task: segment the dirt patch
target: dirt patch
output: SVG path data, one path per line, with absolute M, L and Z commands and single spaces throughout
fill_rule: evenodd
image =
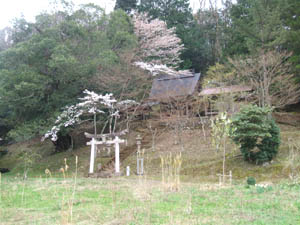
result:
M 291 113 L 279 112 L 275 112 L 274 114 L 273 112 L 273 117 L 274 117 L 277 123 L 290 125 L 293 126 L 300 126 L 300 113 Z

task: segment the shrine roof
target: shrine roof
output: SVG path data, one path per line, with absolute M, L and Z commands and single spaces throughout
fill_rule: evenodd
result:
M 160 78 L 154 79 L 151 90 L 150 94 L 149 99 L 165 99 L 177 97 L 186 96 L 192 95 L 195 91 L 200 77 L 200 73 L 196 73 L 198 74 L 182 75 L 167 76 Z
M 219 87 L 211 88 L 207 88 L 202 90 L 199 94 L 199 96 L 214 95 L 222 94 L 227 93 L 244 92 L 251 91 L 253 90 L 251 86 L 233 85 L 231 86 Z

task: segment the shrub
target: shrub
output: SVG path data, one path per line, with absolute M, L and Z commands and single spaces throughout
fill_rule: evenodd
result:
M 243 108 L 242 108 L 240 112 L 234 116 L 231 125 L 231 137 L 236 144 L 240 145 L 240 149 L 243 156 L 246 161 L 253 162 L 257 164 L 272 160 L 273 157 L 277 154 L 280 143 L 280 131 L 278 127 L 273 119 L 271 115 L 271 108 L 263 108 L 253 105 L 249 105 Z
M 255 185 L 256 183 L 256 181 L 254 177 L 248 177 L 247 180 L 247 184 L 250 185 Z

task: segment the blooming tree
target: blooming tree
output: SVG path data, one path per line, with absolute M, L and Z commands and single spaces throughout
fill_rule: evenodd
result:
M 179 75 L 189 75 L 193 73 L 188 70 L 181 70 L 177 71 L 165 65 L 161 65 L 151 64 L 143 62 L 136 62 L 133 64 L 143 69 L 148 71 L 154 76 L 161 74 L 174 75 L 174 76 Z
M 109 109 L 109 114 L 110 122 L 112 122 L 113 118 L 117 118 L 119 114 L 117 109 L 114 106 L 117 101 L 113 98 L 113 94 L 100 95 L 95 93 L 91 91 L 85 90 L 83 93 L 86 95 L 82 98 L 78 98 L 82 101 L 75 105 L 67 106 L 64 110 L 58 117 L 56 121 L 54 126 L 43 136 L 42 141 L 49 137 L 53 141 L 57 141 L 58 137 L 58 132 L 64 127 L 69 127 L 75 124 L 80 122 L 80 116 L 85 113 L 94 114 L 94 119 L 95 133 L 96 131 L 96 114 L 99 113 L 105 114 L 103 113 L 105 112 L 99 109 L 104 107 Z
M 175 27 L 171 28 L 167 28 L 167 24 L 163 21 L 158 19 L 151 20 L 146 13 L 140 14 L 136 13 L 134 16 L 134 22 L 135 34 L 137 35 L 139 43 L 139 60 L 133 63 L 134 65 L 139 67 L 150 72 L 154 76 L 160 74 L 175 75 L 189 75 L 192 73 L 187 70 L 176 71 L 175 69 L 181 61 L 180 56 L 181 51 L 184 49 L 184 45 L 181 43 L 181 39 L 177 37 L 175 31 Z
M 117 108 L 120 109 L 128 109 L 126 108 L 133 106 L 137 106 L 141 104 L 133 100 L 127 99 L 128 100 L 119 101 L 116 105 Z
M 104 106 L 110 109 L 110 115 L 112 115 L 112 117 L 117 116 L 118 112 L 114 112 L 114 103 L 116 103 L 116 100 L 112 97 L 113 95 L 112 93 L 104 95 L 99 95 L 94 92 L 86 90 L 82 93 L 86 94 L 86 96 L 82 98 L 78 98 L 83 102 L 77 104 L 79 107 L 85 109 L 86 112 L 93 114 L 94 118 L 94 128 L 95 136 L 97 132 L 96 125 L 96 117 L 97 113 L 104 113 L 103 111 L 98 108 L 104 105 Z
M 70 105 L 72 106 L 67 106 L 65 107 L 63 112 L 58 116 L 55 122 L 55 125 L 42 137 L 42 141 L 43 141 L 48 138 L 51 138 L 52 141 L 57 141 L 59 131 L 64 127 L 69 127 L 80 121 L 80 119 L 79 117 L 83 114 L 83 110 L 79 109 L 80 108 L 76 105 Z
M 134 19 L 134 23 L 135 33 L 138 37 L 140 50 L 140 56 L 142 61 L 146 61 L 153 64 L 164 64 L 176 67 L 177 64 L 181 62 L 179 56 L 184 47 L 180 39 L 176 36 L 175 32 L 175 28 L 168 29 L 167 25 L 164 21 L 157 19 L 152 20 L 145 14 L 135 14 Z

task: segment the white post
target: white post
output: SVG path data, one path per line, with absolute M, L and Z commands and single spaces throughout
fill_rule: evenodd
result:
M 128 165 L 126 168 L 126 176 L 130 176 L 130 167 Z
M 103 144 L 103 142 L 97 141 L 96 142 L 95 138 L 91 138 L 93 139 L 89 142 L 87 142 L 87 145 L 91 145 L 91 151 L 90 160 L 90 164 L 89 173 L 93 173 L 94 171 L 95 154 L 95 152 L 97 143 L 98 144 Z
M 143 163 L 143 158 L 141 158 L 141 174 L 142 176 L 144 172 Z
M 137 175 L 141 175 L 138 173 L 140 173 L 139 164 L 139 158 L 137 156 Z
M 91 145 L 91 149 L 90 164 L 89 173 L 93 173 L 94 172 L 94 168 L 95 154 L 95 149 L 96 143 L 95 145 L 95 140 L 96 139 L 92 138 Z
M 105 142 L 107 145 L 110 144 L 114 144 L 115 146 L 115 173 L 120 173 L 120 155 L 119 157 L 120 149 L 120 143 L 124 143 L 126 141 L 121 139 L 117 136 L 116 136 L 114 140 L 110 140 Z M 98 142 L 102 144 L 104 142 Z
M 115 172 L 118 173 L 120 172 L 120 166 L 119 151 L 119 139 L 117 136 L 115 140 L 116 141 L 115 144 Z

